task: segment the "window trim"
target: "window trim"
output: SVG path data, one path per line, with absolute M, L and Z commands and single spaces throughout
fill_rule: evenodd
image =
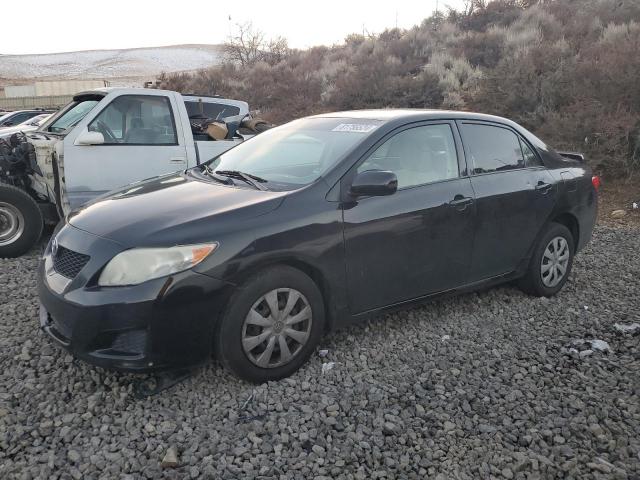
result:
M 467 147 L 465 143 L 464 135 L 462 125 L 468 124 L 471 125 L 482 125 L 486 127 L 490 127 L 501 128 L 509 131 L 515 135 L 518 140 L 522 154 L 522 159 L 525 163 L 524 167 L 518 167 L 507 170 L 495 170 L 491 172 L 475 173 L 475 164 L 471 165 L 472 168 L 467 167 L 469 177 L 479 177 L 485 175 L 492 175 L 511 172 L 527 170 L 540 170 L 546 168 L 538 150 L 517 131 L 512 127 L 503 123 L 471 119 L 456 120 L 460 133 L 460 137 L 462 140 L 462 147 L 465 153 L 465 159 L 467 155 Z M 527 165 L 522 148 L 522 142 L 524 142 L 538 159 L 541 165 Z M 471 159 L 468 163 L 473 163 Z
M 120 147 L 125 146 L 138 146 L 159 147 L 178 146 L 180 145 L 172 102 L 170 98 L 166 96 L 160 95 L 130 94 L 124 94 L 116 97 L 102 108 L 87 124 L 87 131 L 93 123 L 97 121 L 99 116 L 113 103 L 123 97 L 140 97 L 156 99 L 161 98 L 168 104 L 174 134 L 175 142 L 171 143 L 105 143 L 95 145 L 96 147 L 105 146 L 116 146 Z
M 402 125 L 389 132 L 380 139 L 356 161 L 345 177 L 349 176 L 349 173 L 353 172 L 352 180 L 358 172 L 358 168 L 379 148 L 396 135 L 408 130 L 415 128 L 442 125 L 447 125 L 451 132 L 456 155 L 458 173 L 458 177 L 447 178 L 430 182 L 399 187 L 396 192 L 399 192 L 444 182 L 448 182 L 461 179 L 466 177 L 466 159 L 462 156 L 460 151 L 461 145 L 458 145 L 458 138 L 456 135 L 455 122 L 450 120 L 441 120 L 419 121 Z M 362 197 L 362 199 L 370 197 Z
M 525 161 L 525 169 L 529 169 L 544 168 L 544 163 L 539 153 L 522 135 L 518 134 L 519 139 L 521 144 L 521 148 L 523 151 L 523 157 Z M 522 144 L 526 145 L 531 151 L 537 159 L 539 163 L 538 165 L 528 165 L 528 163 L 524 157 L 524 151 L 522 148 Z

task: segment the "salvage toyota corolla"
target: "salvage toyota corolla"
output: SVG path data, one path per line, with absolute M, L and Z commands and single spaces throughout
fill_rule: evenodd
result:
M 139 372 L 193 366 L 207 361 L 213 352 L 235 375 L 256 382 L 279 379 L 295 372 L 313 352 L 324 332 L 379 311 L 446 294 L 517 279 L 525 291 L 538 296 L 556 295 L 568 279 L 574 254 L 589 242 L 596 217 L 598 177 L 593 177 L 581 154 L 558 154 L 522 127 L 504 118 L 463 112 L 403 110 L 376 110 L 326 114 L 297 120 L 264 133 L 193 169 L 133 184 L 100 199 L 71 215 L 46 248 L 39 268 L 40 322 L 44 331 L 78 358 L 102 367 Z

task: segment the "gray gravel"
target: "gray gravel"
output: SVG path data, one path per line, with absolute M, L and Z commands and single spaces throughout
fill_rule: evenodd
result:
M 377 478 L 640 479 L 640 336 L 615 330 L 614 325 L 640 321 L 640 231 L 599 227 L 589 248 L 578 257 L 569 283 L 558 297 L 548 300 L 528 297 L 509 286 L 431 303 L 425 306 L 387 315 L 336 333 L 321 342 L 327 356 L 315 355 L 303 369 L 289 379 L 257 387 L 241 382 L 213 363 L 189 380 L 153 398 L 139 401 L 132 396 L 132 376 L 109 373 L 78 363 L 57 348 L 39 332 L 35 283 L 36 253 L 20 259 L 0 260 L 0 479 L 9 478 L 316 478 L 373 479 Z M 592 340 L 606 341 L 611 351 L 594 349 Z M 336 365 L 322 374 L 322 364 L 331 362 Z

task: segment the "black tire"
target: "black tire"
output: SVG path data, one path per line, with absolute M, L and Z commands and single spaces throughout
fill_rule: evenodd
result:
M 10 258 L 17 257 L 27 252 L 40 238 L 43 228 L 43 215 L 35 200 L 26 192 L 13 186 L 5 184 L 0 184 L 0 258 Z
M 547 226 L 545 231 L 540 238 L 535 248 L 526 273 L 519 281 L 519 287 L 526 293 L 540 297 L 550 297 L 558 293 L 562 288 L 566 282 L 571 272 L 574 255 L 575 241 L 572 234 L 566 226 L 552 222 Z M 557 283 L 553 285 L 546 284 L 543 278 L 543 257 L 553 239 L 564 239 L 568 253 L 568 260 L 564 272 Z
M 219 323 L 214 341 L 214 347 L 218 357 L 225 367 L 241 378 L 250 382 L 259 383 L 281 379 L 291 375 L 303 365 L 315 349 L 324 331 L 325 317 L 323 298 L 315 282 L 300 270 L 286 266 L 277 266 L 263 270 L 247 280 L 232 296 L 224 314 Z M 266 294 L 277 289 L 293 289 L 303 296 L 301 303 L 296 303 L 294 309 L 307 304 L 311 310 L 311 320 L 308 326 L 308 337 L 288 362 L 280 366 L 260 367 L 249 358 L 252 352 L 246 353 L 243 347 L 243 336 L 245 332 L 245 319 L 256 303 Z M 276 346 L 273 352 L 280 357 L 280 347 Z M 258 354 L 261 347 L 268 344 L 267 339 L 264 344 L 258 344 Z M 247 328 L 272 328 L 250 326 Z M 278 292 L 278 300 L 282 298 Z M 300 345 L 294 342 L 294 347 Z

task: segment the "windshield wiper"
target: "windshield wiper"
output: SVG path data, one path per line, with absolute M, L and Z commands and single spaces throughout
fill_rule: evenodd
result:
M 269 189 L 262 183 L 267 183 L 267 180 L 257 176 L 239 171 L 235 170 L 218 170 L 214 172 L 219 175 L 242 180 L 251 185 L 256 189 L 264 191 Z
M 205 164 L 206 165 L 202 165 L 202 172 L 204 173 L 211 178 L 217 181 L 226 185 L 233 185 L 233 180 L 230 178 L 225 177 L 217 175 L 209 166 Z

